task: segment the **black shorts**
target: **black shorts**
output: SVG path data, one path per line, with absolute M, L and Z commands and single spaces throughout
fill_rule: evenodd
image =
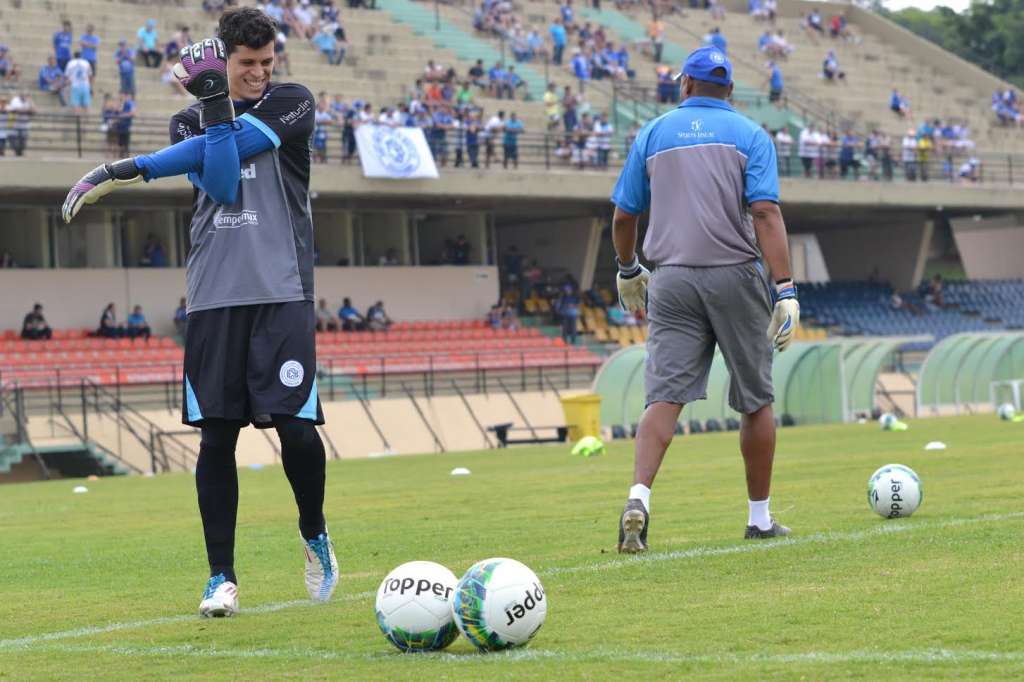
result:
M 185 345 L 182 420 L 186 425 L 201 426 L 203 420 L 216 418 L 250 423 L 259 428 L 273 427 L 275 417 L 292 416 L 323 424 L 324 418 L 317 391 L 315 339 L 316 318 L 313 301 L 290 302 L 221 308 L 198 311 L 188 315 Z

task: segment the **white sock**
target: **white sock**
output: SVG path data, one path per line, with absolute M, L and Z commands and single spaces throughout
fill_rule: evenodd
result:
M 651 489 L 642 484 L 635 484 L 630 489 L 628 499 L 640 499 L 649 515 L 650 512 L 650 501 Z
M 772 523 L 769 512 L 769 497 L 761 501 L 756 501 L 748 500 L 749 510 L 748 525 L 757 526 L 760 530 L 767 531 L 772 527 Z

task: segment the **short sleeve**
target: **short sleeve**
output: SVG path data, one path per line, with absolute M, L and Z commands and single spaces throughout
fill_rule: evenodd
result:
M 197 117 L 192 110 L 186 109 L 179 112 L 172 117 L 169 127 L 169 131 L 171 144 L 176 144 L 180 142 L 202 134 Z
M 312 94 L 306 87 L 296 84 L 281 84 L 270 89 L 263 98 L 239 118 L 247 121 L 266 135 L 277 147 L 292 141 L 307 142 L 313 133 L 315 126 L 315 102 Z
M 745 198 L 748 204 L 758 201 L 766 201 L 779 202 L 779 197 L 777 160 L 775 147 L 768 135 L 763 129 L 757 129 L 754 134 L 747 157 L 745 172 Z
M 631 148 L 624 166 L 621 172 L 612 194 L 611 201 L 622 210 L 633 215 L 639 215 L 643 213 L 649 208 L 650 200 L 650 182 L 646 167 L 646 155 L 647 143 L 650 129 L 645 127 L 637 136 Z

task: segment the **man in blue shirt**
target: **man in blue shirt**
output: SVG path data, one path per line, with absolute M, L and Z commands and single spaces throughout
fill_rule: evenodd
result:
M 583 93 L 585 84 L 591 77 L 590 68 L 590 64 L 587 58 L 580 52 L 579 48 L 573 49 L 572 68 L 575 76 L 579 82 L 580 92 Z
M 131 131 L 133 121 L 136 111 L 136 105 L 131 94 L 121 94 L 121 109 L 117 121 L 118 144 L 120 149 L 120 156 L 128 156 L 130 148 Z
M 720 28 L 715 27 L 704 37 L 704 45 L 714 47 L 723 53 L 726 53 L 727 49 L 727 41 L 721 33 Z
M 51 55 L 47 59 L 47 64 L 41 67 L 39 74 L 39 86 L 40 90 L 55 94 L 62 108 L 66 104 L 63 95 L 63 87 L 64 81 L 63 72 L 57 65 L 55 57 Z
M 524 126 L 522 122 L 517 116 L 515 112 L 511 112 L 508 121 L 504 124 L 503 147 L 503 168 L 507 169 L 510 159 L 513 163 L 514 169 L 518 169 L 518 137 L 524 130 Z
M 783 78 L 780 70 L 774 62 L 769 62 L 768 65 L 769 74 L 768 78 L 769 86 L 769 101 L 778 103 L 781 100 L 783 88 Z
M 621 306 L 633 312 L 645 311 L 649 324 L 645 373 L 646 406 L 636 437 L 634 480 L 619 525 L 619 552 L 646 552 L 651 488 L 685 403 L 707 398 L 707 383 L 716 345 L 722 352 L 731 376 L 728 400 L 731 409 L 741 414 L 740 448 L 745 462 L 749 512 L 745 539 L 770 538 L 790 533 L 769 515 L 769 496 L 775 440 L 771 370 L 773 350 L 786 350 L 800 318 L 791 272 L 785 226 L 780 209 L 775 146 L 765 130 L 736 112 L 727 101 L 733 91 L 732 68 L 725 54 L 713 47 L 702 47 L 689 55 L 680 74 L 683 102 L 679 107 L 651 121 L 639 131 L 613 193 L 613 240 L 618 265 L 617 286 Z M 644 257 L 657 266 L 653 275 L 639 262 L 636 246 L 639 216 L 651 211 L 643 248 Z M 765 263 L 776 286 L 770 287 Z
M 94 32 L 94 25 L 88 24 L 85 32 L 80 38 L 80 50 L 82 59 L 90 63 L 93 73 L 93 78 L 97 74 L 97 51 L 100 43 L 100 39 Z
M 503 99 L 503 93 L 508 92 L 508 97 L 511 98 L 512 94 L 508 88 L 507 75 L 502 62 L 498 61 L 488 72 L 489 86 L 493 96 L 499 99 Z
M 131 338 L 141 337 L 146 340 L 150 339 L 151 330 L 139 304 L 133 307 L 133 311 L 127 318 L 125 335 Z
M 549 33 L 552 40 L 553 48 L 552 63 L 561 66 L 563 53 L 567 40 L 566 30 L 560 17 L 556 17 L 549 28 Z
M 122 38 L 119 42 L 119 46 L 114 55 L 114 60 L 117 65 L 120 78 L 120 94 L 126 94 L 135 95 L 135 52 L 127 44 L 127 40 Z
M 65 20 L 62 25 L 62 30 L 54 33 L 53 38 L 53 47 L 57 64 L 63 72 L 67 64 L 72 59 L 72 45 L 73 41 L 72 30 L 72 26 L 70 21 Z

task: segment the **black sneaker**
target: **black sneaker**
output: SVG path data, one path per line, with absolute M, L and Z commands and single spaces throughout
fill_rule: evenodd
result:
M 779 524 L 772 518 L 772 525 L 770 529 L 766 530 L 762 530 L 755 525 L 750 525 L 746 527 L 744 539 L 764 539 L 788 536 L 791 532 L 789 528 Z
M 640 499 L 628 499 L 620 520 L 618 548 L 619 553 L 638 554 L 648 550 L 647 539 L 647 534 L 649 523 L 649 515 Z

